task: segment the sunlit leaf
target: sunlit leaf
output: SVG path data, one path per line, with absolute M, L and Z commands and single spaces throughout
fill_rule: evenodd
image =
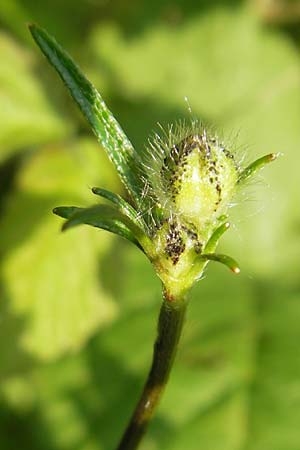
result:
M 52 211 L 57 215 L 67 219 L 62 228 L 64 230 L 83 224 L 91 225 L 91 226 L 105 230 L 118 235 L 130 241 L 141 248 L 139 243 L 133 231 L 137 230 L 139 234 L 143 234 L 141 230 L 125 216 L 122 215 L 122 213 L 108 205 L 97 205 L 89 208 L 63 207 L 57 207 Z
M 70 91 L 71 95 L 78 105 L 111 160 L 114 164 L 124 184 L 135 201 L 139 206 L 142 187 L 138 166 L 139 160 L 139 156 L 135 151 L 132 145 L 113 115 L 108 109 L 99 93 L 91 83 L 84 75 L 72 59 L 55 40 L 47 32 L 36 25 L 30 25 L 30 31 L 37 44 L 58 73 Z
M 134 222 L 134 223 L 142 228 L 145 228 L 145 224 L 143 220 L 138 211 L 137 211 L 127 202 L 121 196 L 104 189 L 95 187 L 91 189 L 93 193 L 111 202 L 116 205 L 119 210 Z
M 18 366 L 17 350 L 32 359 L 38 358 L 52 359 L 66 352 L 81 347 L 100 325 L 109 322 L 114 316 L 116 309 L 111 297 L 105 290 L 98 276 L 98 268 L 111 242 L 108 234 L 100 234 L 90 228 L 79 230 L 64 234 L 60 233 L 59 221 L 52 213 L 53 207 L 62 202 L 81 203 L 92 197 L 86 185 L 87 180 L 104 182 L 108 175 L 101 176 L 102 171 L 108 173 L 104 154 L 99 160 L 99 148 L 95 145 L 83 141 L 76 146 L 66 149 L 62 147 L 45 149 L 28 161 L 18 179 L 16 192 L 8 197 L 0 225 L 1 235 L 6 237 L 0 244 L 2 257 L 1 272 L 3 286 L 2 301 L 2 324 L 0 332 L 4 333 L 0 340 L 2 359 L 0 372 L 4 373 Z M 11 342 L 10 347 L 6 345 L 8 338 Z

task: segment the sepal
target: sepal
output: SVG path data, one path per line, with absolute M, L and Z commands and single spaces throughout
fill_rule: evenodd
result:
M 276 160 L 279 155 L 278 153 L 271 153 L 259 158 L 252 163 L 247 166 L 240 174 L 238 180 L 238 184 L 240 184 L 246 181 L 247 180 L 260 170 L 267 164 L 275 160 Z
M 217 245 L 219 240 L 224 233 L 229 229 L 230 225 L 230 223 L 229 222 L 225 222 L 215 230 L 210 238 L 207 243 L 204 249 L 204 253 L 211 253 L 215 251 Z
M 203 254 L 198 258 L 204 261 L 215 261 L 220 263 L 224 265 L 230 269 L 233 273 L 238 274 L 240 273 L 240 269 L 238 264 L 232 257 L 222 254 L 211 253 L 207 254 Z

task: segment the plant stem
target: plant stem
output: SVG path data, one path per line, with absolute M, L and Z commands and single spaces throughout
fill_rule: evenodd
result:
M 133 450 L 137 449 L 140 442 L 153 415 L 168 380 L 177 350 L 178 345 L 184 321 L 187 302 L 185 297 L 179 299 L 169 296 L 165 293 L 163 302 L 161 308 L 158 323 L 158 333 L 154 348 L 152 364 L 143 391 L 123 436 L 117 450 Z

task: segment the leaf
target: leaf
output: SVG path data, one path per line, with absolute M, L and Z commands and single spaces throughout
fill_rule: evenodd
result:
M 44 411 L 38 433 L 42 438 L 44 428 L 57 438 L 58 448 L 71 448 L 79 441 L 92 450 L 115 448 L 136 400 L 150 363 L 160 300 L 160 288 L 150 265 L 146 265 L 144 258 L 130 247 L 126 254 L 118 244 L 117 250 L 118 260 L 113 253 L 107 262 L 111 267 L 118 268 L 118 283 L 113 278 L 112 287 L 122 306 L 122 313 L 116 321 L 104 329 L 75 357 L 62 360 L 35 373 L 34 391 L 38 410 Z M 231 394 L 235 386 L 245 382 L 249 369 L 249 359 L 243 356 L 248 353 L 251 342 L 251 334 L 246 326 L 249 315 L 249 296 L 247 286 L 243 285 L 241 278 L 235 283 L 236 277 L 229 277 L 222 269 L 209 281 L 196 290 L 202 301 L 195 294 L 187 320 L 184 337 L 172 376 L 157 414 L 141 447 L 160 449 L 184 448 L 186 442 L 192 450 L 199 448 L 199 440 L 194 437 L 203 429 L 201 411 L 208 411 L 208 416 L 224 398 L 224 407 L 214 421 L 208 423 L 206 439 L 201 441 L 204 447 L 210 450 L 226 449 L 235 450 L 242 429 L 236 426 L 242 419 L 240 404 L 243 398 L 238 391 L 233 400 Z M 80 404 L 84 414 L 75 414 Z M 37 448 L 39 441 L 36 437 L 32 450 Z M 226 295 L 219 295 L 224 293 L 224 282 L 227 286 Z M 93 427 L 94 419 L 98 424 L 97 429 Z M 6 399 L 11 398 L 7 392 Z
M 0 95 L 0 103 L 1 105 L 0 116 L 1 125 L 0 130 L 0 162 L 12 154 L 27 147 L 63 138 L 70 129 L 67 121 L 63 122 L 51 105 L 51 100 L 47 98 L 46 94 L 38 79 L 33 72 L 33 60 L 29 52 L 19 45 L 9 36 L 2 32 L 0 35 L 0 82 L 1 86 Z
M 23 368 L 24 360 L 52 360 L 68 352 L 78 350 L 98 328 L 112 320 L 116 313 L 116 305 L 98 277 L 98 270 L 111 243 L 108 235 L 96 233 L 91 229 L 74 230 L 73 233 L 60 234 L 58 221 L 51 213 L 52 208 L 58 204 L 67 201 L 71 203 L 84 202 L 91 197 L 87 185 L 87 181 L 100 181 L 109 187 L 113 187 L 113 177 L 108 184 L 109 172 L 105 155 L 100 156 L 98 146 L 83 140 L 73 147 L 67 148 L 60 147 L 44 149 L 27 161 L 17 180 L 16 192 L 8 197 L 0 225 L 1 235 L 6 237 L 0 241 L 2 290 L 1 309 L 2 324 L 0 330 L 0 350 L 2 354 L 0 376 L 16 373 Z M 12 344 L 7 346 L 8 339 Z
M 92 190 L 93 193 L 108 200 L 117 206 L 118 209 L 131 220 L 137 225 L 144 229 L 145 229 L 145 224 L 141 215 L 139 217 L 139 213 L 127 202 L 120 196 L 116 194 L 101 188 L 94 187 Z
M 275 282 L 259 284 L 246 277 L 230 277 L 222 268 L 210 265 L 208 276 L 198 284 L 193 294 L 176 363 L 156 417 L 150 426 L 141 449 L 198 450 L 200 442 L 206 450 L 297 450 L 299 431 L 298 423 L 299 405 L 296 393 L 299 387 L 299 360 L 290 356 L 299 339 L 299 295 L 287 292 L 283 285 Z M 160 296 L 160 287 L 151 267 L 142 255 L 119 241 L 101 269 L 101 275 L 110 274 L 109 287 L 122 305 L 122 311 L 117 320 L 105 327 L 77 354 L 37 368 L 34 373 L 19 381 L 22 398 L 27 398 L 27 415 L 22 411 L 12 392 L 17 380 L 2 382 L 2 391 L 7 404 L 2 409 L 2 423 L 19 423 L 22 416 L 23 428 L 34 431 L 24 450 L 39 450 L 46 431 L 55 440 L 57 449 L 74 448 L 79 443 L 90 450 L 115 448 L 140 391 L 150 363 Z M 4 427 L 0 434 L 3 442 L 10 437 L 9 428 Z M 17 448 L 24 439 L 18 432 L 15 437 Z M 46 441 L 44 449 L 52 450 L 51 442 Z M 111 269 L 118 270 L 118 284 Z M 35 427 L 38 420 L 32 411 L 39 415 L 39 427 Z
M 57 207 L 52 211 L 57 215 L 67 219 L 62 228 L 64 231 L 78 225 L 85 224 L 104 229 L 105 230 L 118 235 L 130 241 L 142 249 L 135 235 L 135 229 L 140 236 L 143 231 L 138 230 L 137 226 L 124 216 L 117 210 L 107 205 L 98 205 L 88 208 L 64 207 Z
M 67 207 L 56 207 L 53 209 L 53 213 L 61 217 L 66 219 L 70 219 L 74 213 L 75 214 L 78 211 L 84 209 L 82 208 L 75 207 L 69 206 L 65 206 Z
M 277 284 L 273 282 L 256 285 L 256 309 L 260 326 L 256 349 L 256 369 L 250 389 L 249 413 L 248 417 L 249 431 L 249 437 L 245 446 L 245 450 L 261 450 L 266 449 L 279 450 L 283 449 L 296 450 L 300 439 L 300 434 L 298 425 L 300 418 L 300 400 L 298 394 L 300 387 L 299 377 L 300 369 L 300 359 L 296 357 L 300 335 L 299 321 L 300 315 L 300 299 L 299 284 L 286 285 L 285 281 L 281 280 Z
M 30 30 L 35 41 L 50 62 L 57 71 L 69 90 L 73 98 L 76 102 L 111 160 L 114 164 L 125 186 L 138 206 L 140 202 L 140 196 L 142 191 L 141 182 L 138 175 L 138 169 L 139 157 L 129 140 L 95 88 L 86 78 L 70 57 L 55 40 L 46 31 L 35 25 L 31 25 Z

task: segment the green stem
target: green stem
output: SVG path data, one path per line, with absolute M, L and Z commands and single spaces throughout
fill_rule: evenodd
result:
M 116 450 L 136 450 L 145 432 L 149 422 L 153 415 L 168 380 L 177 350 L 179 341 L 181 334 L 184 321 L 187 302 L 185 298 L 176 299 L 166 294 L 161 307 L 158 323 L 158 333 L 154 348 L 152 364 L 143 391 L 119 445 Z

